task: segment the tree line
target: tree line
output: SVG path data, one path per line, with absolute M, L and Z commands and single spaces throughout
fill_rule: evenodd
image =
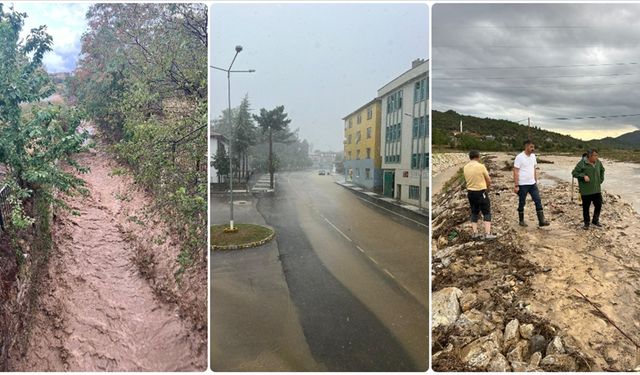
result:
M 298 135 L 298 130 L 292 131 L 289 126 L 291 122 L 283 106 L 278 106 L 270 110 L 263 108 L 256 114 L 252 114 L 249 99 L 246 95 L 238 107 L 223 111 L 221 116 L 213 121 L 213 130 L 222 134 L 228 139 L 233 139 L 232 155 L 228 155 L 228 151 L 221 147 L 213 157 L 211 164 L 217 171 L 218 182 L 222 182 L 225 178 L 229 178 L 230 164 L 233 163 L 234 180 L 247 181 L 255 171 L 270 173 L 270 181 L 273 188 L 273 175 L 278 170 L 298 170 L 310 167 L 312 163 L 309 157 L 309 143 L 305 140 L 301 140 Z
M 164 213 L 168 223 L 182 239 L 183 247 L 180 260 L 183 266 L 191 263 L 198 251 L 206 252 L 207 174 L 207 44 L 207 10 L 204 4 L 103 4 L 90 6 L 87 15 L 89 29 L 82 37 L 82 56 L 74 73 L 68 82 L 68 92 L 74 102 L 98 128 L 102 136 L 110 142 L 111 148 L 120 161 L 130 166 L 136 181 L 154 195 L 157 208 Z

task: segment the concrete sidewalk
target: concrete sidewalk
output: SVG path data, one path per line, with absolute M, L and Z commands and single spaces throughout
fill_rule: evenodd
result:
M 407 204 L 395 199 L 387 197 L 381 195 L 367 190 L 344 180 L 339 179 L 334 182 L 339 185 L 350 190 L 365 200 L 379 206 L 384 209 L 391 211 L 409 221 L 417 223 L 424 226 L 429 226 L 429 217 L 428 208 L 420 210 L 417 206 Z
M 216 251 L 211 254 L 211 363 L 213 371 L 322 371 L 311 355 L 300 324 L 297 309 L 291 298 L 279 257 L 277 238 L 262 246 L 250 249 L 230 251 Z M 236 223 L 251 223 L 264 225 L 265 221 L 256 208 L 257 199 L 248 196 L 245 201 L 234 206 L 234 215 Z M 229 216 L 228 199 L 213 195 L 211 203 L 211 223 L 225 223 Z
M 276 176 L 274 173 L 274 189 L 270 189 L 270 175 L 268 174 L 262 174 L 258 179 L 256 183 L 252 186 L 251 191 L 253 193 L 272 193 L 275 191 L 276 185 Z

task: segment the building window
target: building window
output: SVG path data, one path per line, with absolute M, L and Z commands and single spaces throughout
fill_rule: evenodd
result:
M 348 121 L 348 127 L 351 128 L 352 128 L 352 121 L 351 117 Z
M 360 168 L 356 168 L 356 177 L 359 178 L 360 176 Z
M 373 108 L 371 107 L 370 106 L 367 110 L 367 118 L 368 120 L 372 119 L 373 113 Z
M 356 160 L 360 160 L 360 150 L 358 150 L 360 149 L 356 150 Z
M 362 120 L 361 114 L 358 114 L 357 117 L 357 124 L 359 124 L 363 121 Z
M 418 137 L 419 129 L 419 119 L 417 118 L 413 118 L 412 135 L 412 136 L 414 139 Z
M 371 159 L 371 148 L 366 148 L 367 158 L 367 159 Z
M 355 143 L 358 144 L 360 143 L 361 137 L 361 131 L 357 131 L 356 134 L 355 139 Z
M 368 127 L 367 130 L 367 139 L 370 139 L 372 136 L 372 127 Z
M 409 187 L 409 199 L 418 200 L 420 199 L 420 190 L 419 186 L 415 186 L 411 185 Z
M 371 178 L 371 172 L 370 168 L 366 168 L 365 171 L 365 178 L 366 180 L 370 180 Z
M 352 142 L 352 136 L 350 133 L 348 136 L 348 144 L 351 144 Z
M 387 98 L 387 113 L 390 113 L 402 109 L 402 90 L 401 90 L 389 95 Z
M 348 151 L 348 160 L 351 160 L 352 154 L 352 152 L 350 151 Z
M 428 81 L 426 78 L 416 82 L 414 88 L 414 102 L 417 103 L 426 99 L 428 95 Z

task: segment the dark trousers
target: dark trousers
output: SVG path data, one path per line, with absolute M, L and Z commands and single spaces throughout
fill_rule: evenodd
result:
M 491 222 L 491 211 L 490 200 L 488 194 L 486 190 L 482 190 L 480 191 L 468 191 L 468 198 L 470 205 L 471 211 L 471 215 L 470 220 L 474 223 L 478 221 L 479 215 L 482 211 L 484 221 Z
M 597 193 L 595 194 L 585 195 L 581 195 L 582 200 L 583 214 L 584 223 L 587 225 L 590 223 L 590 215 L 589 211 L 591 203 L 593 202 L 595 208 L 593 218 L 593 223 L 599 223 L 599 218 L 601 210 L 602 204 L 602 193 Z
M 532 185 L 519 185 L 519 190 L 518 194 L 519 196 L 519 200 L 518 211 L 523 213 L 526 201 L 527 194 L 530 194 L 532 199 L 534 202 L 536 207 L 536 211 L 542 211 L 543 207 L 541 201 L 538 188 L 536 183 Z

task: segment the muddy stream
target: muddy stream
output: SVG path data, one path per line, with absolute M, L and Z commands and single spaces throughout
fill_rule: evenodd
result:
M 64 201 L 80 215 L 59 209 L 53 223 L 54 248 L 50 257 L 49 271 L 41 288 L 37 311 L 26 348 L 13 368 L 20 371 L 188 371 L 203 370 L 206 366 L 206 351 L 198 348 L 190 326 L 178 316 L 177 306 L 158 301 L 147 280 L 140 276 L 132 260 L 133 246 L 122 229 L 128 215 L 124 214 L 125 206 L 133 202 L 144 205 L 146 197 L 131 186 L 130 180 L 114 172 L 118 165 L 99 148 L 77 158 L 82 165 L 90 167 L 90 173 L 82 176 L 90 192 L 88 196 L 63 197 Z

